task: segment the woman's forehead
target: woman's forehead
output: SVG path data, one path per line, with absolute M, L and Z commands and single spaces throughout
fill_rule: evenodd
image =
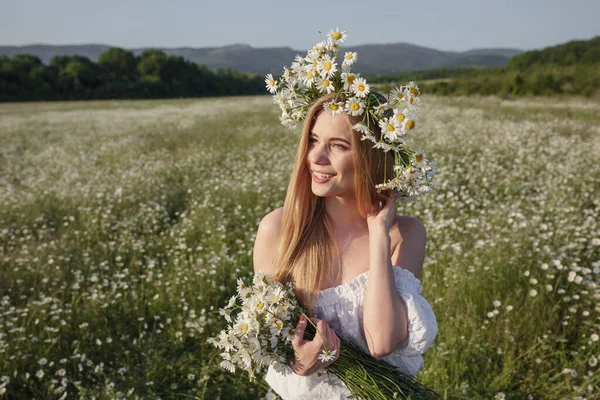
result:
M 332 137 L 341 137 L 350 140 L 352 135 L 352 129 L 346 116 L 342 114 L 336 116 L 332 116 L 326 112 L 321 112 L 317 118 L 311 131 L 311 133 L 319 137 L 325 138 Z

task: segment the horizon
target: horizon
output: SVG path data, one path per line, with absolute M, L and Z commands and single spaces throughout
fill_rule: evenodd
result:
M 500 4 L 484 4 L 475 1 L 458 0 L 450 4 L 438 4 L 432 0 L 400 5 L 392 0 L 379 0 L 377 7 L 385 11 L 377 15 L 376 24 L 365 21 L 362 2 L 350 0 L 345 2 L 343 7 L 327 4 L 314 8 L 298 3 L 290 3 L 284 10 L 278 2 L 269 0 L 258 6 L 244 2 L 208 3 L 181 0 L 167 4 L 153 1 L 131 0 L 125 3 L 114 0 L 86 4 L 76 0 L 63 0 L 49 4 L 38 0 L 25 3 L 15 2 L 4 6 L 0 19 L 0 36 L 5 46 L 15 47 L 36 46 L 74 46 L 97 45 L 128 49 L 147 48 L 216 48 L 239 45 L 255 48 L 288 48 L 303 51 L 324 38 L 330 29 L 338 26 L 349 35 L 342 47 L 404 43 L 416 46 L 450 52 L 463 52 L 480 49 L 516 49 L 524 51 L 549 47 L 575 40 L 588 40 L 599 35 L 596 18 L 600 13 L 600 2 L 592 0 L 577 0 L 569 4 L 556 0 L 508 0 Z
M 218 46 L 151 46 L 125 47 L 103 43 L 71 43 L 67 44 L 63 43 L 58 44 L 52 43 L 32 43 L 20 45 L 6 44 L 0 43 L 0 47 L 12 47 L 21 48 L 39 46 L 66 47 L 95 46 L 103 46 L 113 48 L 121 48 L 127 51 L 143 50 L 150 49 L 184 49 L 188 48 L 193 49 L 220 48 L 240 46 L 246 46 L 255 49 L 280 48 L 289 48 L 293 50 L 306 51 L 306 49 L 300 49 L 287 46 L 269 46 L 267 47 L 255 46 L 245 43 L 235 43 Z M 357 44 L 350 46 L 339 46 L 345 48 L 376 45 L 390 45 L 403 44 L 440 51 L 449 52 L 455 52 L 462 53 L 477 50 L 485 50 L 489 49 L 498 50 L 516 50 L 524 52 L 542 49 L 543 48 L 529 49 L 524 49 L 516 47 L 490 47 L 492 46 L 472 48 L 460 51 L 443 49 L 424 46 L 407 42 L 392 42 L 388 43 L 369 43 Z M 600 36 L 600 34 L 587 38 L 576 38 L 546 46 L 551 47 L 558 46 L 573 41 L 588 41 Z

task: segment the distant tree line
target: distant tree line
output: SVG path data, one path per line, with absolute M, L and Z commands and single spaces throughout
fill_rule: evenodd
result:
M 48 65 L 43 64 L 39 58 L 28 54 L 16 55 L 12 57 L 0 56 L 0 101 L 119 99 L 194 97 L 254 94 L 264 94 L 264 78 L 253 74 L 228 70 L 211 71 L 206 67 L 186 60 L 179 56 L 167 56 L 164 52 L 157 50 L 147 50 L 137 57 L 131 52 L 118 48 L 112 48 L 100 55 L 97 63 L 83 56 L 57 56 L 51 59 Z
M 600 36 L 589 40 L 572 41 L 564 44 L 540 50 L 530 51 L 514 56 L 505 67 L 475 68 L 445 68 L 369 78 L 369 82 L 381 83 L 386 89 L 410 80 L 416 80 L 423 92 L 444 95 L 498 95 L 503 97 L 529 95 L 549 95 L 562 94 L 590 96 L 600 94 Z

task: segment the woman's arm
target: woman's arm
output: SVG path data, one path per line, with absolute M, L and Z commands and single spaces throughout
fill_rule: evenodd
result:
M 275 261 L 278 242 L 279 233 L 281 229 L 281 223 L 283 208 L 278 208 L 265 216 L 260 222 L 256 236 L 253 253 L 253 261 L 255 273 L 262 269 L 269 276 L 273 275 L 275 271 Z
M 399 294 L 396 287 L 390 252 L 390 244 L 389 227 L 396 221 L 395 206 L 395 196 L 392 196 L 381 211 L 368 218 L 370 242 L 370 266 L 367 287 L 364 299 L 363 326 L 368 347 L 373 356 L 379 358 L 387 355 L 394 351 L 408 336 L 408 322 L 406 306 Z M 403 249 L 409 251 L 399 252 L 395 256 L 394 264 L 410 269 L 414 273 L 422 268 L 426 233 L 423 225 L 417 218 L 410 218 L 408 224 L 403 229 Z

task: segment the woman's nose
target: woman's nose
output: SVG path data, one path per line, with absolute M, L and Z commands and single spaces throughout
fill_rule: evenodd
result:
M 318 164 L 325 164 L 329 163 L 327 151 L 327 146 L 315 143 L 309 150 L 308 154 L 308 158 L 311 163 Z

